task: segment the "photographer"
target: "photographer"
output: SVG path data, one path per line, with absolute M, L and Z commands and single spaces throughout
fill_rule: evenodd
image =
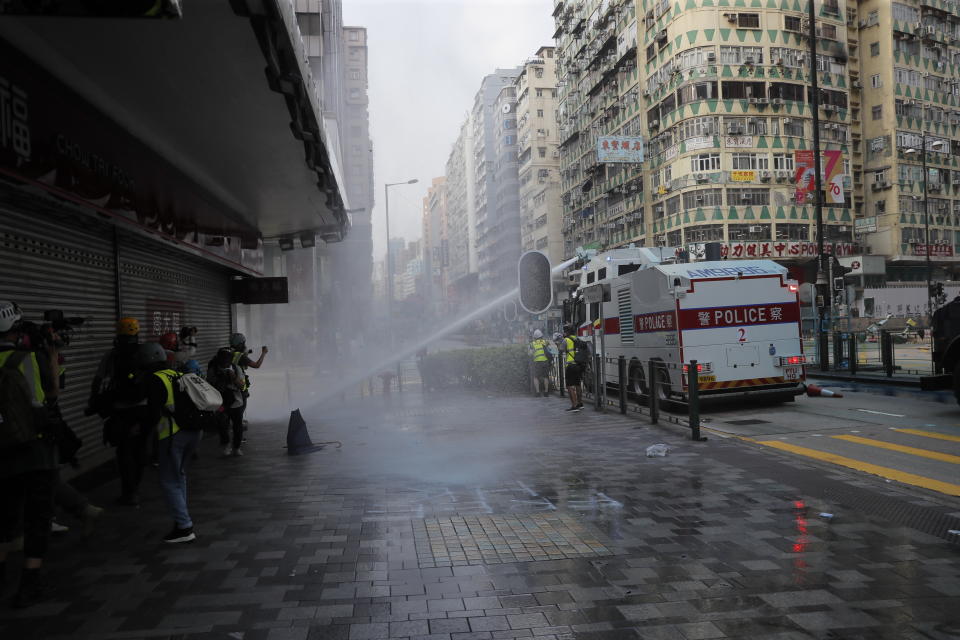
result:
M 262 346 L 260 355 L 258 359 L 254 361 L 248 355 L 253 352 L 247 349 L 244 333 L 233 333 L 230 338 L 230 348 L 232 352 L 231 362 L 240 368 L 242 375 L 242 393 L 243 403 L 240 409 L 240 418 L 242 423 L 242 418 L 248 403 L 250 383 L 249 377 L 247 373 L 248 368 L 259 369 L 262 365 L 268 350 L 268 346 Z
M 117 321 L 114 347 L 103 356 L 93 380 L 86 414 L 99 414 L 104 420 L 103 441 L 116 448 L 116 460 L 121 483 L 121 496 L 115 501 L 121 506 L 139 507 L 139 488 L 145 463 L 148 444 L 143 421 L 146 399 L 138 373 L 137 360 L 140 327 L 137 318 L 126 317 Z
M 16 303 L 0 300 L 0 416 L 0 475 L 5 489 L 0 494 L 0 542 L 11 542 L 17 534 L 16 525 L 23 521 L 24 565 L 13 606 L 27 607 L 42 599 L 47 587 L 40 578 L 40 570 L 49 542 L 58 459 L 53 426 L 59 414 L 56 403 L 59 393 L 59 337 L 52 327 L 37 328 L 23 322 L 21 310 Z M 6 550 L 0 553 L 0 575 L 6 571 Z

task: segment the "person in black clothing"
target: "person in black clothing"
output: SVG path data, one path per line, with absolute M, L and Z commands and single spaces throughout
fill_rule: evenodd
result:
M 127 317 L 118 321 L 114 347 L 104 355 L 92 382 L 87 414 L 98 413 L 104 420 L 104 442 L 115 447 L 117 465 L 121 483 L 121 494 L 116 501 L 119 505 L 139 507 L 139 488 L 147 458 L 148 444 L 143 419 L 146 400 L 137 368 L 137 352 L 139 345 L 139 323 L 135 318 Z
M 243 456 L 241 445 L 243 436 L 243 416 L 244 412 L 243 375 L 238 365 L 233 364 L 233 351 L 227 347 L 220 349 L 211 363 L 207 373 L 207 381 L 220 392 L 223 399 L 224 418 L 219 421 L 218 426 L 220 438 L 220 444 L 223 448 L 223 456 Z M 230 434 L 232 426 L 232 446 Z
M 12 541 L 18 533 L 18 524 L 22 523 L 24 562 L 19 587 L 12 604 L 18 608 L 28 607 L 44 598 L 48 588 L 39 573 L 48 548 L 54 511 L 53 502 L 57 476 L 58 457 L 53 438 L 40 436 L 50 433 L 52 422 L 58 415 L 59 378 L 55 374 L 59 365 L 59 353 L 54 345 L 58 338 L 54 333 L 46 346 L 35 345 L 32 351 L 22 349 L 21 310 L 14 302 L 0 301 L 0 366 L 7 369 L 6 373 L 17 373 L 6 378 L 11 385 L 23 385 L 21 392 L 14 386 L 2 390 L 6 399 L 17 393 L 23 403 L 29 403 L 28 411 L 32 416 L 33 440 L 19 441 L 13 437 L 14 422 L 8 415 L 8 425 L 0 421 L 0 430 L 10 430 L 0 434 L 5 444 L 0 450 L 0 546 Z M 5 578 L 7 553 L 5 549 L 0 552 L 0 582 Z

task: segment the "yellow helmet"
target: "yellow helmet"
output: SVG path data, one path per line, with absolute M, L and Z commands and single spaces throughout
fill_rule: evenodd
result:
M 137 336 L 140 330 L 140 326 L 138 320 L 132 317 L 124 317 L 117 322 L 116 329 L 116 335 L 133 336 Z

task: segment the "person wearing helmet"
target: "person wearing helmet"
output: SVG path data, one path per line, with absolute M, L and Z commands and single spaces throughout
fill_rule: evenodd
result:
M 230 348 L 232 352 L 232 363 L 238 367 L 242 374 L 242 380 L 243 386 L 242 393 L 244 401 L 243 404 L 243 412 L 245 412 L 249 396 L 250 380 L 247 372 L 248 368 L 258 369 L 262 366 L 265 356 L 268 352 L 268 346 L 262 346 L 259 358 L 254 361 L 248 356 L 252 351 L 247 349 L 245 336 L 241 333 L 233 333 L 230 337 Z
M 207 381 L 220 392 L 223 400 L 224 419 L 220 420 L 219 427 L 220 443 L 224 457 L 234 456 L 238 457 L 244 455 L 241 447 L 243 435 L 243 410 L 244 406 L 243 383 L 243 375 L 238 365 L 233 364 L 233 351 L 226 347 L 219 350 L 208 368 Z M 231 442 L 231 426 L 232 428 L 232 445 Z
M 37 350 L 21 349 L 23 338 L 21 330 L 22 312 L 16 302 L 0 301 L 0 381 L 7 387 L 3 396 L 4 420 L 0 424 L 0 510 L 0 570 L 4 570 L 7 556 L 6 545 L 19 534 L 18 523 L 22 523 L 24 562 L 18 589 L 13 603 L 15 607 L 27 607 L 43 599 L 48 589 L 39 573 L 48 547 L 53 515 L 53 501 L 57 477 L 57 452 L 52 439 L 43 437 L 50 424 L 48 414 L 55 412 L 59 391 L 58 378 L 53 372 L 59 371 L 59 352 L 52 342 Z
M 167 362 L 171 369 L 177 369 L 179 364 L 178 357 L 179 348 L 180 348 L 178 335 L 174 332 L 168 332 L 163 334 L 159 337 L 158 342 L 167 352 Z
M 194 541 L 196 537 L 187 505 L 186 482 L 186 464 L 197 450 L 202 434 L 201 430 L 180 429 L 174 416 L 175 406 L 174 385 L 180 374 L 169 367 L 166 349 L 158 343 L 146 343 L 139 346 L 137 354 L 139 367 L 143 375 L 145 392 L 147 401 L 143 422 L 158 443 L 158 472 L 161 490 L 174 521 L 173 529 L 163 538 L 165 543 L 173 544 Z
M 547 397 L 549 394 L 549 378 L 551 359 L 552 356 L 549 349 L 548 341 L 543 338 L 543 332 L 538 329 L 533 332 L 533 339 L 528 348 L 528 351 L 532 359 L 532 376 L 535 396 L 540 396 Z
M 124 317 L 117 321 L 113 347 L 103 356 L 93 379 L 86 414 L 91 415 L 97 413 L 103 420 L 103 442 L 114 447 L 121 491 L 116 503 L 122 506 L 139 507 L 139 487 L 146 462 L 147 434 L 143 422 L 146 398 L 138 368 L 138 359 L 140 325 L 136 318 Z

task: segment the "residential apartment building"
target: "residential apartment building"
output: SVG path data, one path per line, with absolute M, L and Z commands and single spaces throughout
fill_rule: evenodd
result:
M 473 147 L 473 123 L 469 114 L 461 127 L 446 164 L 446 181 L 448 226 L 449 280 L 448 302 L 454 310 L 467 304 L 475 297 L 478 278 L 476 252 L 476 214 L 474 196 L 476 186 Z
M 859 3 L 858 23 L 862 72 L 857 82 L 862 83 L 865 204 L 862 219 L 858 221 L 863 244 L 874 254 L 884 255 L 888 260 L 886 276 L 892 280 L 925 281 L 928 255 L 934 269 L 934 280 L 958 278 L 957 253 L 960 249 L 960 36 L 960 3 L 935 0 L 911 1 L 868 0 Z M 929 225 L 930 243 L 925 236 Z M 924 200 L 924 180 L 928 191 Z M 925 159 L 927 175 L 922 171 Z
M 559 138 L 557 122 L 557 85 L 555 48 L 547 46 L 539 49 L 534 57 L 526 62 L 516 80 L 519 192 L 522 251 L 537 250 L 544 252 L 555 265 L 563 260 L 562 213 L 560 199 L 560 167 Z
M 814 68 L 820 81 L 820 133 L 822 150 L 840 152 L 844 175 L 861 175 L 864 161 L 860 135 L 861 89 L 856 88 L 860 58 L 855 3 L 818 2 L 817 60 L 810 60 L 804 2 L 773 3 L 646 0 L 561 0 L 555 4 L 558 51 L 560 145 L 566 255 L 579 245 L 600 248 L 626 245 L 688 247 L 697 258 L 705 243 L 717 242 L 727 258 L 768 257 L 783 261 L 808 260 L 816 253 L 813 198 L 796 194 L 796 151 L 811 150 L 813 133 L 809 83 Z M 839 254 L 853 252 L 855 212 L 863 206 L 861 183 L 846 178 L 837 186 L 843 201 L 824 204 L 825 241 Z M 647 139 L 644 164 L 598 164 L 598 136 L 642 136 Z
M 514 80 L 521 71 L 517 69 L 500 69 L 484 78 L 476 95 L 471 113 L 474 166 L 474 202 L 476 221 L 476 236 L 475 245 L 477 256 L 478 290 L 481 295 L 499 293 L 506 285 L 510 270 L 515 274 L 516 262 L 519 252 L 519 203 L 516 149 L 516 124 Z M 504 263 L 512 256 L 512 266 Z
M 425 278 L 424 284 L 427 309 L 434 315 L 443 315 L 448 311 L 447 292 L 449 282 L 448 201 L 446 178 L 442 176 L 433 179 L 427 195 L 423 200 L 422 223 L 423 262 Z

